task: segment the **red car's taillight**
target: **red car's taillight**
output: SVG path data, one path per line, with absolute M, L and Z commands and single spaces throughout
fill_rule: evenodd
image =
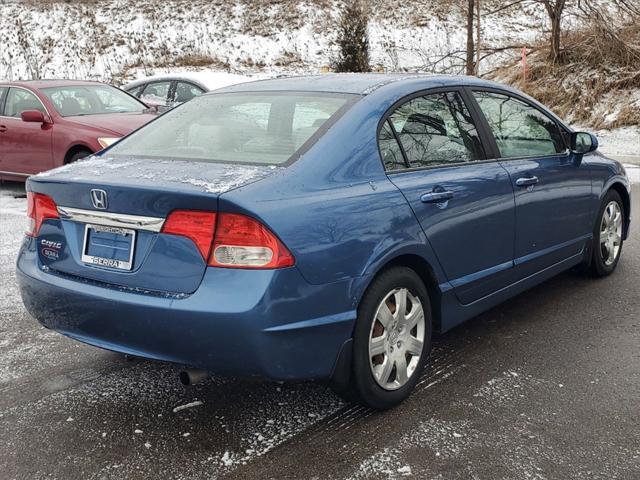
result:
M 162 229 L 162 233 L 184 236 L 191 239 L 196 245 L 205 260 L 209 257 L 214 235 L 216 218 L 216 212 L 183 210 L 174 210 L 166 220 Z
M 56 205 L 52 198 L 46 195 L 38 193 L 28 192 L 27 195 L 27 215 L 29 219 L 29 225 L 27 231 L 24 233 L 28 236 L 36 237 L 44 220 L 50 218 L 57 219 L 59 216 Z
M 293 256 L 274 234 L 258 221 L 245 215 L 226 213 L 219 213 L 218 218 L 214 243 L 212 252 L 208 262 L 210 266 L 233 268 L 273 269 L 292 266 L 295 262 Z
M 288 267 L 294 265 L 295 261 L 291 253 L 269 229 L 253 218 L 239 214 L 184 210 L 174 210 L 167 218 L 162 229 L 162 233 L 184 236 L 191 239 L 210 266 L 229 268 L 262 269 L 271 269 Z

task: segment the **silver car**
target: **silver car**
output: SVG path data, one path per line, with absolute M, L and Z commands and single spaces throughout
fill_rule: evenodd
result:
M 206 92 L 231 85 L 248 81 L 253 79 L 247 76 L 222 72 L 215 72 L 202 71 L 198 72 L 179 72 L 148 77 L 134 81 L 122 87 L 125 91 L 138 98 L 149 106 L 161 109 L 171 108 L 185 102 Z

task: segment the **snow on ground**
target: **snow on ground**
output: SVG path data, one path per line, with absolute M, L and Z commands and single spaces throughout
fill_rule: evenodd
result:
M 625 164 L 625 167 L 626 171 L 631 183 L 640 183 L 640 165 L 634 164 Z
M 24 232 L 27 225 L 26 218 L 26 200 L 21 183 L 6 188 L 4 185 L 0 186 L 0 276 L 7 274 L 14 280 L 15 261 L 19 246 L 24 236 Z M 9 282 L 9 284 L 4 284 L 2 289 L 3 293 L 0 297 L 0 314 L 15 307 L 16 302 L 20 302 L 15 282 Z M 0 321 L 0 328 L 3 326 Z
M 633 127 L 624 127 L 611 130 L 602 130 L 594 132 L 598 138 L 599 142 L 599 149 L 607 155 L 613 156 L 617 158 L 619 157 L 624 160 L 624 157 L 636 158 L 640 160 L 640 127 L 635 126 Z
M 3 286 L 0 300 L 0 443 L 15 454 L 29 447 L 21 446 L 21 429 L 40 429 L 42 425 L 58 422 L 58 427 L 43 434 L 46 444 L 56 448 L 74 444 L 60 439 L 81 436 L 85 452 L 65 452 L 66 459 L 84 454 L 99 459 L 108 447 L 131 453 L 131 457 L 105 462 L 99 475 L 101 479 L 132 478 L 140 471 L 156 471 L 160 466 L 152 464 L 154 452 L 166 452 L 165 458 L 182 458 L 171 472 L 172 478 L 191 478 L 204 472 L 212 479 L 269 451 L 296 434 L 341 408 L 343 404 L 326 387 L 312 384 L 290 385 L 245 382 L 241 380 L 212 378 L 192 389 L 185 390 L 176 379 L 179 367 L 155 362 L 135 362 L 123 369 L 121 356 L 75 342 L 41 327 L 25 311 L 18 292 L 15 275 L 15 260 L 24 234 L 26 207 L 23 183 L 0 183 L 0 280 Z M 216 398 L 239 395 L 237 404 L 216 406 Z M 32 392 L 40 400 L 20 402 L 22 392 Z M 42 471 L 30 478 L 50 476 L 51 472 Z M 212 446 L 209 436 L 213 433 L 220 442 Z M 130 419 L 123 423 L 122 415 Z

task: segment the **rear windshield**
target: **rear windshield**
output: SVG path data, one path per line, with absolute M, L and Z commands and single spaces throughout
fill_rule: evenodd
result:
M 44 93 L 54 105 L 59 114 L 64 117 L 118 113 L 126 113 L 141 112 L 148 107 L 130 95 L 114 87 L 107 85 L 72 85 L 69 86 L 42 88 Z
M 282 165 L 293 159 L 321 127 L 341 115 L 356 96 L 335 94 L 288 92 L 260 92 L 256 93 L 222 93 L 198 97 L 166 113 L 156 120 L 114 145 L 108 152 L 113 155 L 155 157 L 164 159 L 191 160 L 211 162 Z

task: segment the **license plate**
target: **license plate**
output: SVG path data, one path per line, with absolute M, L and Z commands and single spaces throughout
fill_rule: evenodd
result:
M 131 270 L 133 266 L 133 258 L 135 245 L 136 231 L 131 229 L 99 225 L 86 224 L 82 253 L 82 262 L 93 265 L 121 270 Z

